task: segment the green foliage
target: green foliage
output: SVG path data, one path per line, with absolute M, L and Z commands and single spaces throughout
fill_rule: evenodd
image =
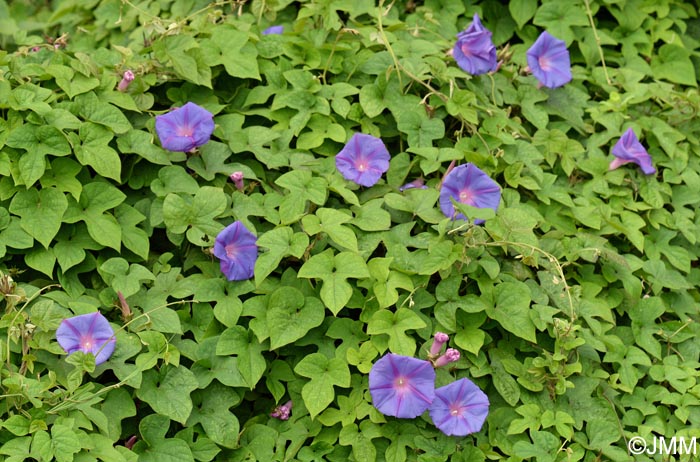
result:
M 82 461 L 486 461 L 629 461 L 626 443 L 634 436 L 700 437 L 699 270 L 700 130 L 697 123 L 700 25 L 694 5 L 676 0 L 559 0 L 379 2 L 342 0 L 164 1 L 75 0 L 0 2 L 0 233 L 1 359 L 0 460 Z M 491 406 L 484 429 L 468 438 L 446 437 L 423 418 L 405 421 L 383 416 L 371 405 L 367 376 L 374 362 L 387 351 L 425 358 L 434 332 L 447 332 L 463 359 L 437 371 L 438 386 L 469 376 L 488 394 Z M 451 162 L 476 164 L 504 189 L 498 212 L 455 204 L 466 216 L 486 220 L 483 226 L 446 219 L 438 205 L 440 184 Z M 170 152 L 160 147 L 154 117 L 191 101 L 215 114 L 213 139 L 192 153 Z M 381 137 L 392 156 L 389 169 L 377 185 L 367 189 L 344 179 L 335 168 L 334 156 L 356 131 Z M 100 310 L 116 330 L 116 350 L 107 362 L 96 366 L 93 355 L 78 352 L 67 357 L 54 335 L 63 318 Z M 256 235 L 259 254 L 251 281 L 227 281 L 211 251 L 218 232 L 237 219 Z M 527 50 L 543 29 L 567 42 L 574 80 L 558 89 L 541 88 L 525 70 Z M 493 35 L 501 63 L 498 71 L 477 77 L 464 73 L 447 53 L 476 12 Z M 632 164 L 610 171 L 611 148 L 626 128 L 633 128 L 652 158 L 658 174 L 646 176 Z M 289 421 L 274 420 L 269 413 L 289 400 L 294 404 Z M 137 76 L 125 92 L 115 88 L 127 69 Z M 227 178 L 236 170 L 244 173 L 242 191 Z M 398 189 L 419 177 L 428 189 Z M 272 24 L 285 25 L 283 35 L 261 33 Z

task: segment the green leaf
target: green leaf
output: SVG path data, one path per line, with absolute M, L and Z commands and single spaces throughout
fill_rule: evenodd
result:
M 108 103 L 101 101 L 93 91 L 85 94 L 77 96 L 73 102 L 77 111 L 84 119 L 109 128 L 116 134 L 123 134 L 133 128 L 121 110 Z
M 34 184 L 44 174 L 46 167 L 45 155 L 50 154 L 63 157 L 71 152 L 71 148 L 64 134 L 54 127 L 46 125 L 39 126 L 28 124 L 24 124 L 12 131 L 6 141 L 8 146 L 24 149 L 28 151 L 19 158 L 18 166 L 20 176 L 24 184 L 28 187 Z
M 153 44 L 153 48 L 156 58 L 164 63 L 170 62 L 176 73 L 183 78 L 195 84 L 211 88 L 211 71 L 210 66 L 205 62 L 204 57 L 198 43 L 192 36 L 185 34 L 177 34 L 175 35 L 166 35 L 157 40 Z
M 333 400 L 335 395 L 334 386 L 344 387 L 345 388 L 350 387 L 350 372 L 347 364 L 343 359 L 339 358 L 328 359 L 326 356 L 320 353 L 314 353 L 304 357 L 296 366 L 294 370 L 297 374 L 312 379 L 302 387 L 302 397 L 312 419 L 327 407 Z
M 198 422 L 202 425 L 207 436 L 216 443 L 227 448 L 237 448 L 240 429 L 238 418 L 228 409 L 241 400 L 237 392 L 226 386 L 218 383 L 214 383 L 204 390 L 197 392 L 197 400 L 201 400 L 201 404 L 195 407 L 188 422 L 188 427 Z
M 511 0 L 508 5 L 512 17 L 515 21 L 520 29 L 533 18 L 537 9 L 537 0 Z
M 170 152 L 160 147 L 155 144 L 153 135 L 143 130 L 130 130 L 125 134 L 117 138 L 117 145 L 121 153 L 131 153 L 136 154 L 153 164 L 162 165 L 171 165 L 171 160 L 177 160 L 178 154 Z
M 142 229 L 135 226 L 147 218 L 133 207 L 125 204 L 120 204 L 115 210 L 115 217 L 121 228 L 122 234 L 122 241 L 125 247 L 133 252 L 144 260 L 148 259 L 150 243 L 148 234 Z
M 40 179 L 42 188 L 54 187 L 60 191 L 70 193 L 75 200 L 79 201 L 82 190 L 82 184 L 77 178 L 78 173 L 82 170 L 82 166 L 70 158 L 57 158 L 52 160 L 50 168 Z
M 270 348 L 275 349 L 293 342 L 301 338 L 311 329 L 318 326 L 323 322 L 325 309 L 322 303 L 316 297 L 306 297 L 297 289 L 290 287 L 281 287 L 273 292 L 269 297 L 267 315 L 267 325 L 270 332 Z
M 336 315 L 349 301 L 352 294 L 352 286 L 347 282 L 347 278 L 362 278 L 369 277 L 369 272 L 363 258 L 356 254 L 345 252 L 334 255 L 333 250 L 329 249 L 321 253 L 313 256 L 301 267 L 298 276 L 304 278 L 317 278 L 323 280 L 323 286 L 321 290 L 321 298 L 328 308 Z
M 20 225 L 25 230 L 46 248 L 59 231 L 63 215 L 68 206 L 68 202 L 64 194 L 53 188 L 44 188 L 39 191 L 32 189 L 18 192 L 11 201 L 9 211 L 21 218 Z
M 374 199 L 364 203 L 360 206 L 356 206 L 352 207 L 355 217 L 349 222 L 364 231 L 381 231 L 388 230 L 391 225 L 391 217 L 390 213 L 383 209 L 384 200 L 380 199 Z
M 675 83 L 696 87 L 697 83 L 695 68 L 690 58 L 690 53 L 684 48 L 678 45 L 668 43 L 661 46 L 658 50 L 658 54 L 652 58 L 651 67 L 654 78 L 659 79 L 664 79 Z
M 354 252 L 358 251 L 357 239 L 352 229 L 342 225 L 352 220 L 351 215 L 329 208 L 319 208 L 314 215 L 306 215 L 302 220 L 302 225 L 308 234 L 313 235 L 324 232 L 338 245 Z
M 85 185 L 78 204 L 71 203 L 63 218 L 64 222 L 73 223 L 81 220 L 86 223 L 89 235 L 99 244 L 119 250 L 121 245 L 121 229 L 114 216 L 106 212 L 122 203 L 126 197 L 123 193 L 109 183 L 101 182 L 93 182 Z
M 394 312 L 384 309 L 377 311 L 368 322 L 367 333 L 371 335 L 381 334 L 385 334 L 389 335 L 389 349 L 394 353 L 409 356 L 413 356 L 415 353 L 416 345 L 415 340 L 406 333 L 407 331 L 426 327 L 425 323 L 417 314 L 410 310 L 405 308 L 399 308 Z
M 216 355 L 227 355 L 234 354 L 238 357 L 239 369 L 241 374 L 251 390 L 254 388 L 262 376 L 267 366 L 266 361 L 262 354 L 264 349 L 253 333 L 242 326 L 236 326 L 226 329 L 220 336 L 216 349 Z
M 72 462 L 74 459 L 74 454 L 80 451 L 82 446 L 78 437 L 71 427 L 72 426 L 56 423 L 51 428 L 51 443 L 55 457 L 57 462 Z M 70 421 L 72 424 L 72 419 Z
M 313 177 L 311 172 L 304 170 L 293 170 L 279 177 L 274 183 L 287 189 L 291 192 L 284 197 L 279 207 L 280 217 L 282 224 L 290 224 L 299 220 L 304 213 L 306 205 L 306 201 L 309 200 L 315 204 L 322 205 L 325 203 L 327 195 L 327 181 L 321 178 Z
M 472 326 L 467 326 L 467 327 L 458 331 L 454 339 L 456 345 L 465 350 L 477 356 L 483 346 L 485 339 L 485 332 L 480 328 Z
M 559 39 L 564 41 L 569 45 L 574 39 L 574 34 L 572 30 L 572 26 L 589 26 L 587 15 L 583 7 L 580 3 L 569 3 L 553 2 L 542 3 L 534 17 L 533 24 L 547 29 L 550 34 Z
M 399 115 L 397 127 L 400 131 L 408 135 L 408 143 L 410 147 L 432 147 L 434 140 L 442 139 L 445 135 L 445 129 L 443 121 L 437 118 L 430 119 L 425 116 L 420 116 L 418 112 L 412 111 L 410 112 L 404 112 Z
M 16 436 L 23 436 L 29 433 L 30 420 L 28 418 L 18 414 L 16 414 L 6 419 L 1 423 L 2 427 L 6 429 Z
M 50 277 L 53 277 L 53 271 L 56 261 L 56 257 L 52 248 L 45 249 L 41 248 L 38 248 L 29 252 L 25 256 L 25 263 L 30 267 L 45 274 Z
M 223 26 L 212 29 L 211 40 L 218 50 L 220 54 L 215 61 L 209 64 L 223 64 L 226 71 L 231 77 L 250 78 L 260 80 L 256 47 L 248 42 L 248 34 L 228 26 Z
M 289 227 L 280 227 L 269 231 L 261 235 L 257 241 L 257 245 L 263 248 L 267 248 L 268 252 L 260 254 L 256 262 L 254 271 L 256 285 L 259 285 L 273 271 L 278 267 L 283 258 L 290 255 L 300 259 L 309 244 L 308 234 L 302 233 L 296 233 Z
M 185 424 L 192 410 L 192 402 L 189 394 L 198 387 L 198 383 L 193 373 L 184 366 L 165 366 L 158 372 L 151 370 L 144 371 L 141 387 L 136 390 L 136 396 L 150 405 L 154 411 L 180 423 Z
M 86 166 L 90 166 L 100 175 L 104 177 L 111 178 L 119 182 L 121 178 L 121 160 L 115 150 L 108 146 L 113 137 L 112 131 L 102 126 L 91 123 L 86 123 L 81 126 L 80 131 L 81 144 L 75 150 L 76 157 L 81 164 Z
M 215 236 L 225 227 L 214 219 L 223 213 L 227 204 L 226 196 L 221 189 L 208 186 L 200 187 L 194 197 L 171 193 L 167 195 L 163 204 L 163 218 L 170 231 L 179 234 L 187 232 L 188 240 L 194 244 L 203 246 L 211 245 Z M 209 236 L 208 240 L 204 240 L 204 236 Z
M 504 282 L 496 286 L 495 291 L 495 304 L 494 308 L 488 307 L 486 311 L 488 316 L 497 321 L 507 330 L 519 337 L 534 343 L 536 341 L 535 326 L 529 314 L 531 299 L 531 295 L 529 287 L 526 284 L 519 282 Z
M 143 436 L 144 440 L 148 445 L 148 448 L 138 455 L 138 462 L 194 462 L 194 458 L 189 446 L 184 440 L 177 438 L 164 438 L 170 427 L 170 421 L 166 416 L 155 414 L 144 417 L 139 424 L 139 433 Z
M 361 106 L 367 117 L 372 118 L 378 116 L 386 109 L 386 105 L 384 104 L 383 95 L 380 89 L 374 84 L 363 85 L 360 91 L 359 100 Z

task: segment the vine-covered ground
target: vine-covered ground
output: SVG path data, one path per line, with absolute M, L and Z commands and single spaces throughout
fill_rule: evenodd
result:
M 657 0 L 372 1 L 368 0 L 57 0 L 42 2 L 0 0 L 0 292 L 4 300 L 0 322 L 0 461 L 321 461 L 458 462 L 491 460 L 557 462 L 696 460 L 700 433 L 699 252 L 700 130 L 697 73 L 700 68 L 700 24 L 697 1 Z

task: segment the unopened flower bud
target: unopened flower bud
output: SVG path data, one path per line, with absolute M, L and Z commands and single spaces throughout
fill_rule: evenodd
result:
M 447 334 L 440 332 L 436 332 L 434 336 L 434 340 L 432 345 L 430 349 L 430 355 L 435 356 L 439 355 L 443 345 L 450 339 Z
M 290 400 L 283 405 L 277 406 L 270 415 L 271 417 L 276 418 L 280 420 L 288 420 L 290 416 L 292 407 L 292 401 Z
M 130 83 L 135 79 L 135 75 L 134 74 L 131 70 L 128 70 L 124 72 L 122 79 L 119 83 L 117 87 L 118 91 L 122 92 L 126 91 Z
M 441 367 L 453 362 L 455 362 L 459 360 L 461 356 L 458 350 L 450 348 L 448 348 L 444 354 L 438 358 L 435 362 L 435 367 Z
M 244 187 L 243 177 L 244 178 L 243 172 L 239 171 L 238 171 L 231 173 L 230 178 L 234 183 L 236 187 L 239 191 L 243 191 Z

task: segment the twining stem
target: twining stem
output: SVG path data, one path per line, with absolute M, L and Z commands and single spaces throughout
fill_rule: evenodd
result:
M 589 0 L 584 0 L 585 5 L 588 18 L 592 28 L 597 46 L 602 65 L 608 86 L 613 84 L 609 76 L 607 69 L 603 51 L 601 45 L 601 41 L 594 23 L 592 12 L 590 6 Z
M 557 258 L 552 254 L 538 247 L 526 243 L 507 241 L 494 241 L 490 242 L 479 242 L 478 244 L 468 245 L 472 247 L 479 245 L 493 247 L 512 246 L 524 248 L 532 252 L 538 252 L 548 259 L 548 261 L 554 265 L 561 281 L 564 285 L 564 289 L 567 296 L 567 299 L 570 310 L 570 317 L 573 322 L 577 318 L 574 305 L 573 298 L 571 294 L 571 287 L 568 285 L 566 277 L 563 271 L 563 267 Z M 458 227 L 448 232 L 451 234 L 460 231 L 463 227 Z
M 397 57 L 396 56 L 385 32 L 383 26 L 384 6 L 384 0 L 380 0 L 379 4 L 378 23 L 379 32 L 381 36 L 383 43 L 387 49 L 391 56 L 394 63 L 396 69 L 400 87 L 403 88 L 403 85 L 401 75 L 401 67 Z M 387 9 L 387 14 L 393 5 L 393 1 Z

